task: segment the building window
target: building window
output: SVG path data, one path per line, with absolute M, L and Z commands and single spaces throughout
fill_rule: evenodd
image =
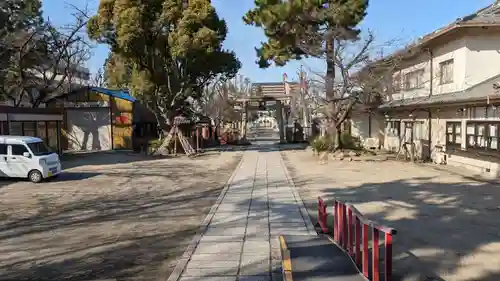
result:
M 499 148 L 498 142 L 499 134 L 499 128 L 500 122 L 467 122 L 467 129 L 466 133 L 467 137 L 467 147 L 485 150 L 498 150 Z
M 404 77 L 404 86 L 405 90 L 409 90 L 414 89 L 423 88 L 424 84 L 423 79 L 424 69 L 418 69 L 405 74 Z
M 392 86 L 393 92 L 396 93 L 401 91 L 401 74 L 399 73 L 393 77 Z
M 462 142 L 461 127 L 461 122 L 447 122 L 446 125 L 446 142 L 447 146 L 456 146 L 460 147 Z
M 426 136 L 424 136 L 424 122 L 420 121 L 417 121 L 413 122 L 413 139 L 416 140 L 421 140 L 426 139 Z
M 486 109 L 486 119 L 491 119 L 496 118 L 498 113 L 497 111 L 497 107 L 495 106 L 487 106 Z
M 37 137 L 38 137 L 45 141 L 44 142 L 48 143 L 47 136 L 47 130 L 46 121 L 39 121 L 37 124 Z
M 493 150 L 497 150 L 499 149 L 498 142 L 499 132 L 498 134 L 499 124 L 497 123 L 493 124 L 488 124 L 488 128 L 487 135 L 488 133 L 487 140 L 487 148 Z
M 58 136 L 57 129 L 58 131 L 57 124 L 58 126 L 57 121 L 51 121 L 46 123 L 47 125 L 47 132 L 48 146 L 50 147 L 52 151 L 58 151 Z
M 26 136 L 36 137 L 37 136 L 36 127 L 36 122 L 28 121 L 29 122 L 24 122 L 23 127 L 23 135 Z
M 23 135 L 23 124 L 22 122 L 12 121 L 14 122 L 10 122 L 10 130 L 9 130 L 11 135 L 15 135 L 19 136 Z
M 453 82 L 453 70 L 454 60 L 452 59 L 441 62 L 439 65 L 440 69 L 440 84 L 445 84 Z
M 9 125 L 7 121 L 1 121 L 0 124 L 0 134 L 3 135 L 9 135 Z
M 401 122 L 399 121 L 388 121 L 386 124 L 387 131 L 387 135 L 390 137 L 398 137 L 400 136 L 400 132 Z

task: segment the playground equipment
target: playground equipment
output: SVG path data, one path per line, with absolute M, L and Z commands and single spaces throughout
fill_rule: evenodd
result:
M 162 151 L 168 148 L 173 141 L 174 143 L 173 148 L 175 156 L 177 153 L 177 141 L 179 141 L 185 154 L 189 156 L 193 156 L 197 153 L 194 149 L 190 143 L 184 136 L 182 132 L 179 127 L 182 124 L 188 124 L 191 122 L 184 117 L 180 116 L 174 117 L 173 125 L 165 139 L 162 144 L 156 151 Z

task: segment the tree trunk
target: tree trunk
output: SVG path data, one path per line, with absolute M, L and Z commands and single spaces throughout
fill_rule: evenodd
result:
M 165 155 L 169 153 L 170 140 L 168 139 L 168 135 L 170 131 L 172 122 L 173 120 L 169 118 L 168 114 L 164 114 L 154 111 L 152 112 L 155 116 L 157 123 L 157 124 L 159 131 L 159 135 L 158 140 L 162 142 L 161 143 L 152 153 L 154 155 Z
M 330 108 L 332 114 L 334 114 L 334 106 L 333 101 L 335 97 L 335 60 L 334 41 L 333 37 L 326 40 L 326 64 L 327 68 L 326 72 L 325 81 L 326 93 L 327 103 Z M 336 132 L 336 149 L 340 148 L 341 141 L 337 122 L 329 121 L 333 123 L 331 123 L 328 130 L 330 135 Z M 328 116 L 331 118 L 334 116 Z
M 165 132 L 169 133 L 168 132 L 168 129 L 166 128 L 165 123 L 166 123 L 164 119 L 161 115 L 161 114 L 155 111 L 151 111 L 154 115 L 157 123 L 158 135 L 158 140 L 160 140 L 167 136 L 166 135 Z
M 334 99 L 335 95 L 335 90 L 334 86 L 335 80 L 335 59 L 334 40 L 335 39 L 331 38 L 326 40 L 326 65 L 327 67 L 325 80 L 326 94 L 327 100 L 331 100 Z
M 337 125 L 336 128 L 336 151 L 337 149 L 341 149 L 343 148 L 342 139 L 341 135 L 342 135 L 341 125 Z

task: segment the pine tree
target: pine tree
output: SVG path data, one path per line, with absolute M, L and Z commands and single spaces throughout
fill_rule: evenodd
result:
M 368 0 L 256 0 L 254 9 L 247 12 L 243 19 L 248 24 L 263 28 L 268 40 L 256 49 L 260 67 L 268 67 L 273 63 L 279 66 L 283 66 L 291 60 L 296 60 L 308 57 L 326 58 L 327 69 L 326 74 L 326 89 L 327 97 L 333 98 L 334 94 L 335 66 L 334 60 L 335 52 L 334 39 L 357 40 L 360 31 L 356 26 L 365 18 Z

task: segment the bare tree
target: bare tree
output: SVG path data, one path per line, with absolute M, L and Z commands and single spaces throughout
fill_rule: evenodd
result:
M 85 39 L 84 30 L 88 17 L 86 11 L 75 8 L 74 21 L 68 25 L 56 27 L 48 20 L 41 25 L 33 29 L 26 29 L 14 34 L 10 34 L 11 40 L 8 64 L 1 76 L 0 95 L 4 101 L 8 101 L 15 106 L 19 106 L 23 103 L 28 103 L 33 107 L 37 107 L 66 92 L 80 86 L 81 77 L 76 76 L 81 72 L 81 65 L 89 58 L 90 46 Z
M 239 97 L 245 97 L 250 95 L 251 91 L 251 83 L 249 79 L 241 75 L 229 80 L 219 80 L 207 86 L 200 102 L 202 110 L 208 116 L 215 120 L 217 126 L 229 121 L 230 122 L 238 120 L 240 116 L 238 112 L 234 109 L 236 99 Z
M 95 73 L 91 76 L 90 83 L 91 86 L 102 87 L 106 86 L 105 85 L 104 76 L 104 72 L 102 68 L 99 68 L 96 73 Z
M 321 110 L 326 117 L 328 124 L 328 130 L 331 135 L 335 134 L 337 148 L 342 148 L 341 136 L 342 126 L 350 115 L 354 107 L 359 104 L 366 105 L 380 104 L 385 94 L 394 70 L 399 66 L 399 59 L 393 58 L 384 65 L 380 63 L 374 65 L 373 52 L 375 39 L 372 33 L 368 32 L 364 38 L 347 40 L 340 36 L 334 38 L 334 44 L 335 48 L 333 56 L 324 57 L 325 60 L 332 60 L 335 67 L 339 75 L 335 76 L 339 79 L 333 83 L 333 90 L 328 90 L 330 83 L 330 78 L 320 73 L 314 73 L 310 79 L 310 83 L 319 89 L 323 89 L 325 93 L 329 91 L 329 95 L 315 95 L 314 99 L 322 105 Z M 306 49 L 305 44 L 302 48 Z

